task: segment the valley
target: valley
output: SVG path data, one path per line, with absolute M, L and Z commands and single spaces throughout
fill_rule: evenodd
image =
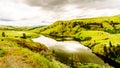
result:
M 116 14 L 116 16 L 89 18 L 75 19 L 71 20 L 57 21 L 50 25 L 44 26 L 30 27 L 22 27 L 8 26 L 4 26 L 0 27 L 0 67 L 7 68 L 8 66 L 11 68 L 34 68 L 32 67 L 39 68 L 87 68 L 91 67 L 96 68 L 115 68 L 120 66 L 120 42 L 119 44 L 120 38 L 120 16 Z

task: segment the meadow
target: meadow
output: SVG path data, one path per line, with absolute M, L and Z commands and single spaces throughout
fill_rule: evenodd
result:
M 111 16 L 101 17 L 91 18 L 75 19 L 71 20 L 57 21 L 54 23 L 48 26 L 47 26 L 40 28 L 39 28 L 32 30 L 31 31 L 36 33 L 45 35 L 45 36 L 53 38 L 60 41 L 69 40 L 66 38 L 70 38 L 71 40 L 75 40 L 80 42 L 82 44 L 90 48 L 95 54 L 100 56 L 101 58 L 101 55 L 104 60 L 106 59 L 104 58 L 109 58 L 109 60 L 113 61 L 113 63 L 111 62 L 108 64 L 113 64 L 113 66 L 117 66 L 116 67 L 120 66 L 120 42 L 119 44 L 120 38 L 120 15 L 115 15 L 117 16 Z M 114 64 L 115 62 L 117 64 Z
M 51 55 L 53 54 L 49 54 L 50 50 L 49 52 L 48 49 L 45 45 L 35 42 L 34 42 L 30 39 L 34 38 L 39 37 L 39 35 L 35 33 L 28 31 L 18 31 L 14 30 L 16 31 L 12 30 L 14 31 L 8 30 L 0 30 L 0 67 L 3 68 L 35 68 L 33 67 L 38 68 L 62 68 L 67 67 L 65 68 L 70 67 L 66 65 L 61 63 L 58 61 L 54 59 L 54 58 L 51 60 L 45 57 L 51 57 L 52 59 Z
M 80 64 L 79 66 L 73 65 L 73 63 L 69 64 L 62 63 L 62 62 L 58 60 L 54 54 L 55 53 L 54 51 L 50 51 L 46 46 L 42 44 L 37 42 L 33 42 L 32 39 L 40 36 L 40 34 L 44 35 L 48 37 L 53 38 L 60 41 L 71 40 L 77 41 L 85 46 L 89 47 L 92 51 L 95 54 L 102 58 L 107 64 L 112 65 L 108 68 L 112 68 L 111 66 L 115 67 L 120 66 L 120 42 L 119 44 L 120 38 L 120 16 L 118 15 L 115 16 L 105 17 L 89 18 L 77 19 L 62 21 L 57 21 L 54 23 L 48 26 L 36 27 L 20 27 L 8 26 L 4 26 L 0 27 L 0 67 L 5 68 L 47 68 L 70 68 L 72 64 L 72 67 L 73 68 L 91 68 L 89 67 L 96 68 L 104 68 L 99 65 L 90 63 L 88 64 Z M 110 59 L 112 62 L 107 61 L 107 59 Z

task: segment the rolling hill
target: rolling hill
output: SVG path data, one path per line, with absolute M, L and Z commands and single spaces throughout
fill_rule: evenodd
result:
M 99 17 L 93 18 L 87 18 L 77 19 L 61 21 L 57 21 L 54 23 L 48 26 L 43 27 L 41 28 L 37 28 L 31 31 L 39 34 L 47 35 L 45 36 L 51 37 L 57 40 L 68 40 L 68 38 L 72 40 L 74 40 L 78 41 L 82 44 L 90 48 L 93 52 L 94 53 L 98 55 L 102 56 L 106 58 L 108 58 L 112 61 L 116 63 L 118 65 L 120 65 L 120 41 L 119 43 L 120 39 L 120 15 L 118 15 L 114 16 Z M 112 64 L 111 62 L 110 64 Z M 113 65 L 115 65 L 114 63 Z

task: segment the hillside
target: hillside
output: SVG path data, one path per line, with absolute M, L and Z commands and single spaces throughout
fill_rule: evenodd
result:
M 111 62 L 108 64 L 111 64 L 115 66 L 116 66 L 117 63 L 117 67 L 118 66 L 120 65 L 120 41 L 119 43 L 120 39 L 120 15 L 118 15 L 114 16 L 103 17 L 89 18 L 77 19 L 62 21 L 57 21 L 49 26 L 44 26 L 46 27 L 38 28 L 31 31 L 36 33 L 40 34 L 38 33 L 45 35 L 49 37 L 51 37 L 57 40 L 74 40 L 78 41 L 82 44 L 88 47 L 96 54 L 105 57 L 103 58 L 106 62 L 105 58 L 109 58 L 112 61 L 116 63 L 116 64 L 115 64 Z
M 38 37 L 38 34 L 26 31 L 16 31 L 4 30 L 0 30 L 0 68 L 68 68 L 70 67 L 66 65 L 62 63 L 61 63 L 53 58 L 55 57 L 51 55 L 53 55 L 48 49 L 46 46 L 40 43 L 34 42 L 30 39 L 37 37 Z
M 10 26 L 4 25 L 0 25 L 0 30 L 7 30 L 20 31 L 24 31 L 33 30 L 34 29 L 44 27 L 42 26 Z
M 0 30 L 0 67 L 5 68 L 32 68 L 36 67 L 34 68 L 70 68 L 71 64 L 72 65 L 70 61 L 69 64 L 65 64 L 59 61 L 54 54 L 55 54 L 54 51 L 50 50 L 44 45 L 40 43 L 34 42 L 33 43 L 32 39 L 35 38 L 39 37 L 39 34 L 36 33 L 31 31 L 32 30 L 26 30 L 28 31 L 24 30 L 20 31 L 15 29 L 16 30 L 12 29 L 14 30 L 1 29 L 3 30 Z M 80 67 L 96 67 L 101 68 L 101 66 L 97 64 L 92 64 L 93 63 L 89 64 L 83 64 L 77 65 L 77 68 Z M 39 28 L 34 27 L 37 29 Z M 39 27 L 42 28 L 44 27 Z M 8 28 L 7 26 L 6 28 Z
M 71 41 L 72 40 L 77 41 L 84 45 L 85 46 L 89 47 L 92 51 L 94 53 L 103 59 L 105 63 L 110 63 L 108 64 L 104 64 L 107 66 L 110 68 L 112 67 L 108 66 L 110 65 L 114 67 L 116 67 L 120 66 L 120 42 L 119 44 L 120 38 L 120 16 L 119 15 L 115 16 L 105 17 L 89 18 L 77 19 L 62 21 L 57 21 L 54 23 L 48 26 L 26 27 L 8 26 L 1 26 L 0 29 L 0 67 L 7 68 L 8 66 L 11 68 L 35 68 L 68 68 L 73 67 L 77 68 L 92 67 L 102 68 L 101 65 L 95 64 L 89 63 L 91 64 L 84 64 L 80 63 L 78 64 L 72 62 L 76 61 L 78 60 L 75 60 L 73 61 L 70 57 L 66 59 L 70 59 L 68 64 L 63 62 L 55 56 L 56 52 L 54 50 L 50 50 L 44 45 L 40 43 L 34 42 L 31 40 L 34 38 L 36 38 L 40 36 L 40 34 L 42 34 L 48 37 L 50 37 L 58 41 L 62 41 L 67 40 Z M 64 60 L 65 58 L 66 57 L 61 56 Z
M 71 20 L 61 21 L 57 21 L 49 26 L 41 28 L 34 29 L 36 30 L 33 31 L 40 32 L 47 34 L 51 34 L 49 33 L 54 34 L 55 32 L 55 34 L 59 34 L 61 30 L 61 33 L 66 34 L 64 33 L 69 32 L 76 33 L 82 30 L 103 30 L 101 31 L 106 30 L 106 31 L 109 30 L 119 30 L 120 28 L 120 16 L 118 15 L 116 16 L 103 17 L 89 18 L 75 19 Z M 59 33 L 56 33 L 58 31 L 59 29 Z

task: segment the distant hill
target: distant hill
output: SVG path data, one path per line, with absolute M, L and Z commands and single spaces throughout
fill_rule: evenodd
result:
M 15 27 L 11 26 L 0 25 L 0 30 L 10 30 L 15 29 L 13 28 Z
M 67 35 L 65 34 L 69 35 L 70 33 L 70 35 L 78 32 L 82 30 L 101 30 L 99 31 L 103 30 L 101 31 L 105 30 L 103 31 L 114 30 L 119 30 L 120 28 L 120 15 L 115 15 L 117 16 L 109 16 L 103 17 L 89 18 L 76 19 L 70 20 L 61 21 L 57 21 L 51 25 L 50 26 L 46 26 L 42 28 L 38 28 L 31 31 L 33 31 L 39 33 L 47 34 L 56 35 L 60 35 L 62 32 L 62 35 Z
M 0 25 L 0 30 L 11 30 L 20 31 L 24 31 L 33 30 L 34 29 L 44 27 L 42 26 L 21 26 L 23 27 L 15 26 L 10 26 L 4 25 Z

